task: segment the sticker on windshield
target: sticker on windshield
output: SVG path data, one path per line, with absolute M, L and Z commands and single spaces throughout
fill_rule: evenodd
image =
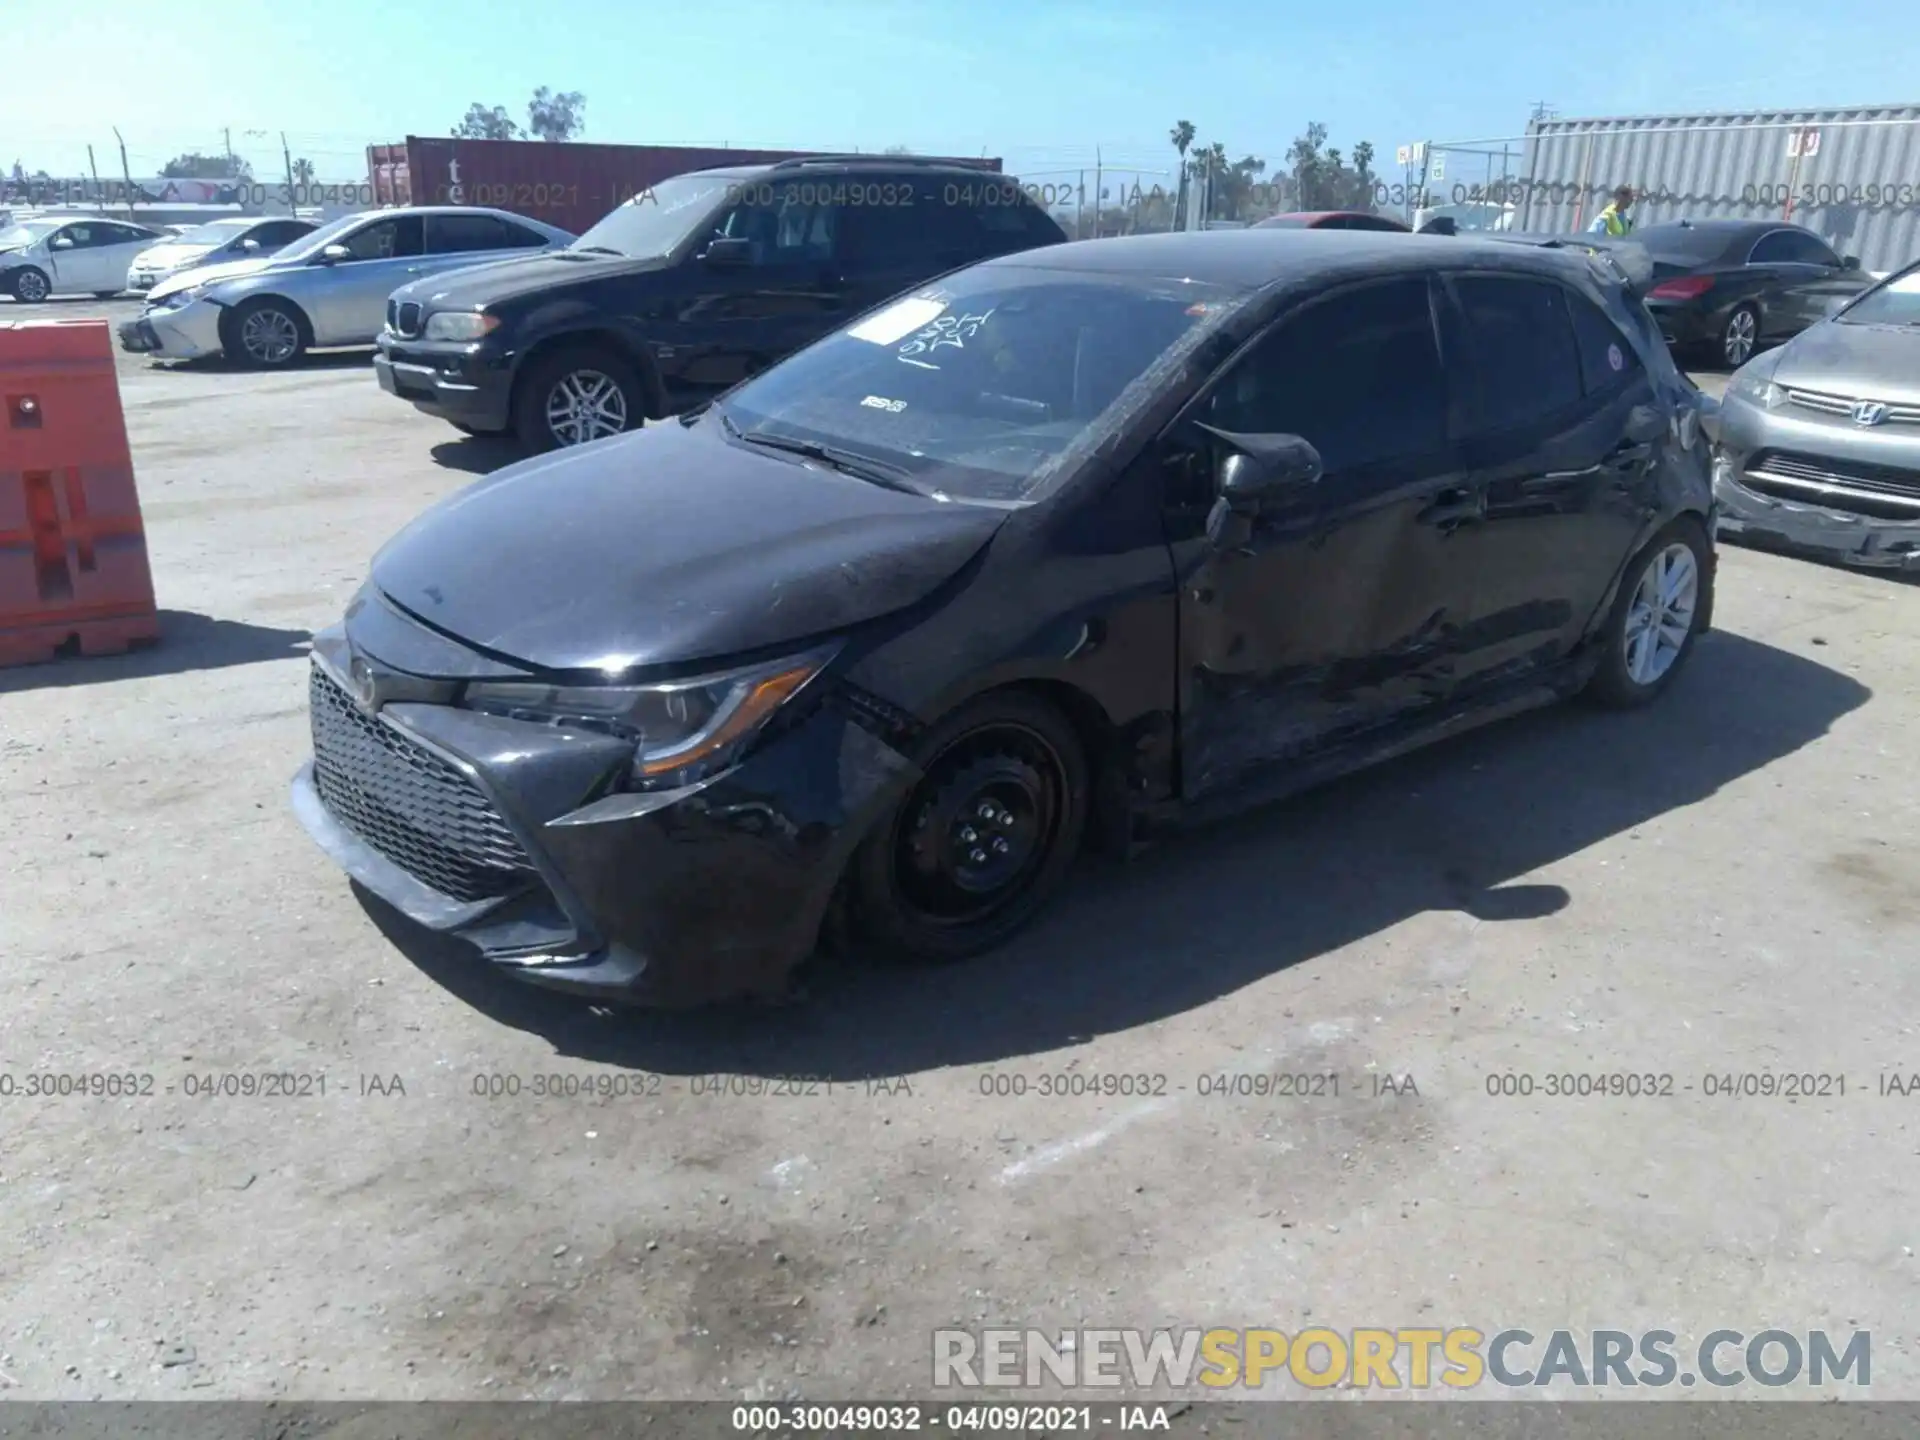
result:
M 881 410 L 891 413 L 901 413 L 907 406 L 907 401 L 890 399 L 878 396 L 868 395 L 861 402 L 862 406 Z
M 1624 356 L 1618 344 L 1609 344 L 1608 359 L 1610 367 L 1613 371 L 1618 372 L 1624 368 Z
M 943 315 L 935 319 L 898 350 L 897 357 L 905 363 L 923 368 L 939 369 L 931 358 L 942 348 L 964 349 L 967 341 L 974 338 L 994 312 L 990 309 L 976 314 Z
M 853 338 L 881 345 L 895 344 L 941 315 L 946 307 L 945 302 L 921 297 L 909 297 L 889 306 L 849 329 L 847 334 Z

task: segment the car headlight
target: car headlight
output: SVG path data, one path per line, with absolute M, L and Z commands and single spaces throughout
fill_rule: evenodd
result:
M 1729 382 L 1728 391 L 1771 411 L 1786 401 L 1786 391 L 1772 380 L 1772 367 L 1768 366 L 1764 371 L 1754 371 L 1749 367 L 1736 372 Z
M 551 686 L 518 682 L 477 682 L 467 685 L 462 703 L 468 708 L 513 719 L 611 735 L 635 742 L 630 781 L 643 789 L 690 783 L 727 765 L 780 708 L 795 697 L 825 668 L 838 646 L 831 646 L 802 655 L 706 676 L 639 686 Z
M 468 341 L 480 339 L 499 325 L 499 317 L 479 312 L 441 312 L 428 317 L 423 334 L 429 340 Z
M 199 285 L 185 288 L 170 293 L 153 301 L 153 307 L 161 309 L 169 309 L 181 307 L 204 296 L 211 285 Z

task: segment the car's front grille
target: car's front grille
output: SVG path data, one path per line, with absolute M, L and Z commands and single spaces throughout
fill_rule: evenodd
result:
M 1850 417 L 1856 406 L 1862 403 L 1859 398 L 1793 388 L 1786 391 L 1788 402 L 1798 407 L 1822 413 Z M 1887 403 L 1881 424 L 1920 424 L 1920 405 L 1912 405 Z
M 535 878 L 529 856 L 486 795 L 455 766 L 362 709 L 317 663 L 311 667 L 310 710 L 316 787 L 326 808 L 354 834 L 416 878 L 453 899 L 470 902 L 506 895 L 526 887 Z
M 1760 451 L 1749 460 L 1741 478 L 1746 487 L 1777 498 L 1813 504 L 1873 518 L 1920 520 L 1920 470 L 1834 459 L 1780 451 Z
M 400 302 L 390 299 L 387 308 L 387 328 L 397 335 L 410 338 L 418 334 L 421 320 L 422 306 L 416 302 Z

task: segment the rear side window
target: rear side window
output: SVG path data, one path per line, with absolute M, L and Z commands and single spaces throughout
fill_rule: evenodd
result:
M 1770 233 L 1758 241 L 1752 249 L 1750 263 L 1795 263 L 1834 266 L 1838 264 L 1837 258 L 1825 244 L 1813 235 L 1793 230 L 1783 230 Z
M 518 227 L 511 227 L 496 216 L 475 213 L 429 216 L 428 224 L 430 253 L 438 254 L 486 251 L 506 248 L 523 243 L 515 238 L 515 232 L 526 234 Z
M 1584 390 L 1590 396 L 1613 393 L 1640 374 L 1643 368 L 1632 346 L 1603 311 L 1581 295 L 1565 294 L 1565 301 L 1571 312 Z
M 1326 298 L 1284 322 L 1233 368 L 1208 399 L 1206 423 L 1234 432 L 1299 434 L 1315 446 L 1329 475 L 1358 467 L 1436 454 L 1447 448 L 1447 384 L 1433 328 L 1426 279 L 1417 278 L 1370 285 Z
M 1453 282 L 1467 319 L 1480 382 L 1479 429 L 1499 431 L 1532 424 L 1580 403 L 1584 390 L 1578 347 L 1563 287 L 1549 280 L 1469 276 Z

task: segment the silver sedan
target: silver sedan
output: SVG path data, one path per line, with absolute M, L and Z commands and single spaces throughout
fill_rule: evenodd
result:
M 1729 380 L 1718 423 L 1714 483 L 1722 536 L 1817 552 L 1857 567 L 1920 570 L 1920 262 L 1890 276 L 1787 343 L 1748 362 Z
M 222 354 L 248 365 L 278 368 L 294 363 L 309 348 L 371 346 L 384 323 L 386 300 L 395 289 L 421 277 L 568 246 L 574 237 L 552 226 L 504 211 L 475 207 L 403 207 L 361 213 L 337 219 L 268 258 L 197 268 L 155 285 L 142 316 L 119 326 L 122 349 L 166 359 L 194 359 Z

